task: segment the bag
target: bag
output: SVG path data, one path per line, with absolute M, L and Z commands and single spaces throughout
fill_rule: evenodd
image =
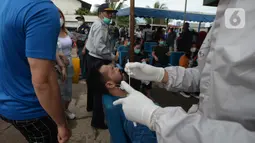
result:
M 79 78 L 81 70 L 80 67 L 80 60 L 77 56 L 76 58 L 72 58 L 73 67 L 74 73 L 72 80 L 74 84 L 75 82 L 75 84 L 79 83 Z

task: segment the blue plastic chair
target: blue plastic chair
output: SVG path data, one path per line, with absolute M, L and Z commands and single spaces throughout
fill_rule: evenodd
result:
M 127 54 L 130 52 L 126 51 L 119 51 L 119 59 L 118 57 L 119 62 L 120 63 L 116 64 L 119 69 L 121 70 L 125 69 L 122 67 L 124 60 L 124 58 L 129 55 Z
M 154 46 L 157 46 L 157 43 L 155 42 L 145 42 L 144 45 L 144 52 L 148 53 L 149 59 L 149 64 L 152 65 L 153 60 L 152 53 Z
M 169 58 L 169 65 L 172 66 L 179 66 L 179 61 L 181 57 L 181 56 L 185 54 L 184 52 L 172 52 Z
M 118 52 L 128 51 L 129 49 L 129 48 L 123 45 L 122 45 L 118 47 Z
M 109 95 L 103 95 L 103 105 L 106 119 L 108 128 L 111 136 L 111 143 L 129 143 L 131 142 L 125 133 L 124 129 L 123 128 L 123 122 L 121 116 L 125 116 L 120 114 L 124 112 L 121 112 L 122 109 L 120 105 L 118 106 L 114 106 L 113 103 L 116 100 L 120 98 Z
M 153 51 L 153 47 L 159 45 L 155 42 L 145 42 L 144 45 L 144 51 L 147 52 L 152 52 Z
M 105 115 L 105 117 L 108 127 L 111 137 L 111 143 L 141 143 L 139 142 L 148 143 L 157 143 L 156 134 L 148 129 L 148 127 L 141 125 L 135 130 L 132 129 L 133 123 L 131 122 L 125 122 L 125 116 L 122 110 L 122 105 L 114 106 L 113 103 L 116 100 L 120 98 L 109 95 L 103 95 L 103 104 Z M 129 137 L 130 135 L 133 140 L 131 141 Z

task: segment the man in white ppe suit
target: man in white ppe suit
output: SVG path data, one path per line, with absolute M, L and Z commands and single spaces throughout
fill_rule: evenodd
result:
M 114 102 L 114 105 L 122 104 L 123 110 L 127 119 L 139 123 L 144 124 L 157 133 L 157 138 L 159 143 L 255 143 L 255 55 L 254 41 L 255 33 L 255 22 L 254 18 L 255 14 L 255 0 L 221 0 L 218 6 L 217 13 L 213 27 L 206 38 L 199 52 L 198 67 L 185 69 L 181 67 L 156 68 L 149 65 L 137 63 L 127 63 L 125 69 L 133 78 L 158 82 L 162 82 L 167 90 L 174 91 L 182 91 L 195 92 L 200 91 L 200 97 L 199 108 L 197 112 L 192 114 L 186 113 L 181 107 L 172 107 L 162 108 L 156 105 L 149 99 L 139 92 L 133 89 L 123 81 L 120 87 L 127 91 L 127 97 Z M 227 8 L 243 8 L 246 13 L 245 27 L 240 29 L 228 29 L 225 25 L 225 18 L 224 13 Z

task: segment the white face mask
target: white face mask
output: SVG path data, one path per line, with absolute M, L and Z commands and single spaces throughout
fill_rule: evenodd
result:
M 189 50 L 192 52 L 196 52 L 196 47 L 193 47 Z
M 60 19 L 60 27 L 62 27 L 64 23 L 64 21 L 61 17 Z
M 81 26 L 83 23 L 83 21 L 78 21 L 78 25 Z

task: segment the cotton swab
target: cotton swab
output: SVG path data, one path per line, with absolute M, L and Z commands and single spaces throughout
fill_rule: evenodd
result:
M 129 73 L 128 72 L 129 80 L 129 85 L 131 85 L 130 82 L 131 82 L 130 79 L 130 71 L 128 71 Z M 128 58 L 127 63 L 129 63 L 129 59 Z

